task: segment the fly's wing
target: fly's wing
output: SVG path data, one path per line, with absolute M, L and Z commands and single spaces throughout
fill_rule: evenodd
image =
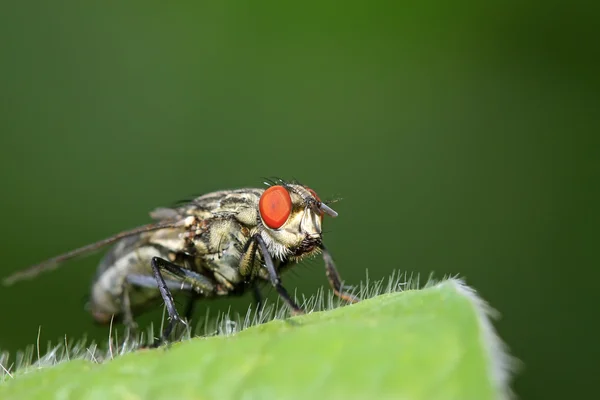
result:
M 43 272 L 55 269 L 62 263 L 73 258 L 91 253 L 103 247 L 113 243 L 121 239 L 147 232 L 161 230 L 161 229 L 178 228 L 186 225 L 190 222 L 188 218 L 180 217 L 176 214 L 168 218 L 162 218 L 159 222 L 145 225 L 129 230 L 121 232 L 107 238 L 60 255 L 14 273 L 3 280 L 3 285 L 11 285 L 19 281 L 32 278 Z
M 170 220 L 178 218 L 180 216 L 177 210 L 170 208 L 163 207 L 159 207 L 150 212 L 150 217 L 154 220 L 159 221 Z
M 191 215 L 195 213 L 194 201 L 197 199 L 202 197 L 203 195 L 197 194 L 180 200 L 172 204 L 168 207 L 159 207 L 150 212 L 150 217 L 154 220 L 159 221 L 167 219 L 172 219 L 177 218 L 183 215 Z

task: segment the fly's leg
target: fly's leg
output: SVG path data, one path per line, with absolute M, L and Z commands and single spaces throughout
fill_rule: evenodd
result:
M 269 276 L 271 282 L 280 296 L 291 310 L 292 315 L 297 315 L 305 313 L 292 299 L 285 288 L 281 285 L 281 280 L 276 270 L 272 259 L 268 251 L 268 249 L 265 243 L 259 234 L 255 234 L 251 240 L 255 240 L 258 245 L 258 247 L 262 253 L 263 257 Z M 254 246 L 248 246 L 251 248 Z
M 167 263 L 167 261 L 157 257 L 153 257 L 151 263 L 152 270 L 165 305 L 169 316 L 169 321 L 167 326 L 162 333 L 162 341 L 166 341 L 176 323 L 180 323 L 186 326 L 188 325 L 181 318 L 178 313 L 171 293 L 160 271 L 161 267 L 164 267 L 164 263 Z
M 137 325 L 133 319 L 133 314 L 130 303 L 129 292 L 132 287 L 140 287 L 157 289 L 157 280 L 152 276 L 136 274 L 127 275 L 123 293 L 127 292 L 127 296 L 123 295 L 122 307 L 123 319 L 123 323 L 128 326 L 127 320 L 130 320 L 137 329 Z M 184 282 L 179 282 L 168 278 L 165 282 L 169 290 L 174 291 L 183 291 L 190 292 L 194 290 L 194 288 L 190 283 Z M 160 345 L 161 341 L 159 340 L 154 343 L 154 347 Z
M 197 297 L 196 295 L 192 295 L 188 300 L 184 313 L 184 314 L 186 321 L 191 321 L 195 308 Z
M 252 238 L 247 241 L 243 249 L 239 264 L 239 268 L 240 274 L 244 277 L 247 282 L 253 282 L 252 286 L 253 296 L 256 303 L 257 310 L 261 310 L 263 302 L 259 287 L 255 279 L 258 272 L 255 267 L 255 258 L 258 247 L 258 242 Z
M 343 282 L 335 266 L 335 264 L 331 255 L 324 245 L 321 245 L 321 249 L 322 251 L 326 269 L 326 275 L 335 295 L 341 299 L 348 302 L 353 303 L 360 301 L 360 299 L 348 291 L 346 291 L 352 288 L 343 285 Z
M 122 286 L 121 301 L 121 306 L 123 318 L 123 323 L 127 330 L 127 335 L 126 340 L 132 336 L 136 336 L 138 327 L 136 322 L 134 321 L 129 294 L 130 284 L 126 279 Z
M 255 282 L 252 287 L 253 291 L 253 296 L 256 304 L 257 310 L 261 310 L 264 304 L 264 302 L 263 297 L 261 293 L 259 283 Z M 287 265 L 288 261 L 284 261 L 279 265 L 279 269 Z
M 247 281 L 253 281 L 258 274 L 254 261 L 256 252 L 261 251 L 269 276 L 271 282 L 280 296 L 289 307 L 294 315 L 299 314 L 303 314 L 303 310 L 293 301 L 288 293 L 281 283 L 281 280 L 276 270 L 266 245 L 260 235 L 256 233 L 245 245 L 240 260 L 240 273 L 245 277 Z M 253 293 L 259 309 L 262 307 L 262 299 L 260 293 L 256 284 L 253 286 Z
M 162 297 L 165 303 L 169 317 L 169 322 L 162 334 L 161 342 L 165 342 L 171 333 L 176 323 L 180 323 L 187 327 L 189 325 L 182 319 L 177 311 L 170 289 L 162 275 L 161 270 L 165 270 L 181 279 L 180 287 L 183 289 L 186 285 L 190 285 L 193 290 L 199 294 L 208 295 L 214 293 L 216 289 L 214 284 L 202 275 L 181 267 L 168 261 L 158 257 L 153 257 L 151 261 L 151 265 L 155 279 Z
M 263 299 L 261 294 L 260 289 L 257 283 L 253 283 L 253 295 L 256 305 L 257 310 L 261 311 L 263 304 Z
M 135 274 L 128 274 L 123 284 L 121 294 L 121 311 L 123 316 L 122 321 L 128 331 L 127 333 L 127 337 L 136 336 L 138 332 L 138 326 L 134 319 L 130 298 L 130 291 L 133 286 L 151 288 L 156 288 L 157 283 L 155 279 L 151 276 Z M 173 290 L 191 290 L 191 286 L 189 285 L 182 286 L 180 283 L 169 280 L 165 281 L 169 288 Z

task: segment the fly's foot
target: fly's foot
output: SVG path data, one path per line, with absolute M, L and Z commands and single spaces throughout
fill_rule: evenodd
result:
M 290 312 L 291 316 L 294 316 L 303 315 L 307 313 L 300 307 L 294 304 L 290 304 Z
M 131 316 L 127 316 L 127 314 L 126 314 L 123 321 L 123 325 L 124 325 L 126 329 L 126 333 L 129 335 L 135 336 L 138 332 L 138 325 L 133 319 Z
M 356 303 L 361 301 L 361 299 L 357 296 L 353 294 L 355 289 L 351 286 L 344 286 L 339 290 L 334 290 L 334 294 L 342 300 L 349 303 Z
M 169 337 L 175 329 L 177 325 L 182 325 L 186 330 L 189 329 L 189 324 L 178 315 L 180 314 L 176 314 L 169 318 L 169 322 L 167 326 L 164 330 L 162 335 L 160 338 L 156 338 L 151 346 L 148 347 L 152 348 L 156 348 L 169 343 Z
M 189 328 L 189 326 L 188 322 L 179 316 L 179 314 L 177 314 L 171 319 L 171 323 L 174 324 L 174 328 L 176 325 L 180 325 L 187 329 Z
M 351 294 L 347 294 L 342 297 L 341 298 L 345 301 L 351 304 L 357 303 L 361 301 L 362 300 L 358 297 Z

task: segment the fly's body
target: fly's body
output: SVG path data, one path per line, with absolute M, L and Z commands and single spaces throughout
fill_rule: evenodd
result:
M 115 317 L 131 328 L 136 327 L 133 317 L 162 297 L 167 307 L 170 321 L 163 334 L 163 339 L 168 336 L 176 322 L 183 322 L 175 308 L 171 292 L 188 292 L 193 299 L 242 294 L 250 289 L 254 290 L 258 281 L 269 281 L 295 314 L 302 312 L 281 284 L 280 272 L 305 258 L 323 252 L 328 280 L 336 294 L 347 301 L 353 302 L 359 300 L 345 291 L 332 259 L 323 244 L 321 224 L 324 214 L 338 215 L 321 201 L 313 190 L 299 184 L 279 181 L 267 189 L 242 189 L 210 193 L 199 197 L 178 208 L 161 208 L 150 213 L 155 223 L 131 230 L 55 258 L 9 277 L 6 283 L 37 275 L 40 271 L 53 268 L 63 261 L 111 243 L 117 242 L 100 263 L 91 289 L 90 310 L 97 322 L 108 323 Z M 186 317 L 192 313 L 189 306 Z

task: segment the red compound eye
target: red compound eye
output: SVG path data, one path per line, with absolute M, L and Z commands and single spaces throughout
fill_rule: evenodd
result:
M 264 191 L 259 201 L 259 211 L 264 222 L 270 229 L 278 229 L 285 223 L 291 214 L 292 206 L 291 198 L 289 192 L 282 186 L 276 185 L 278 186 L 273 186 Z

